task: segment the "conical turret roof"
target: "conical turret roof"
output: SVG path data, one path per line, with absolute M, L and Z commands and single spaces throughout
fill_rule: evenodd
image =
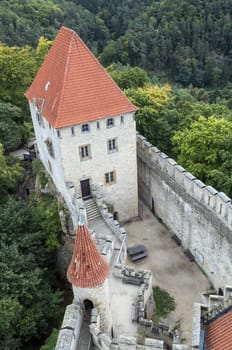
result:
M 109 266 L 105 259 L 101 255 L 94 242 L 85 224 L 79 223 L 77 230 L 77 233 L 74 248 L 72 259 L 67 272 L 67 277 L 70 283 L 76 287 L 87 288 L 91 288 L 100 285 L 105 281 L 108 276 L 109 272 Z
M 138 110 L 129 100 L 94 56 L 76 33 L 70 29 L 62 27 L 54 41 L 52 46 L 30 87 L 25 94 L 28 100 L 42 107 L 41 113 L 54 128 L 60 128 L 83 123 L 122 114 Z

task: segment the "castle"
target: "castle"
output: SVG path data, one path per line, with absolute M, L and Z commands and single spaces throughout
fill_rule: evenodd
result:
M 45 60 L 25 95 L 28 99 L 37 142 L 37 149 L 39 156 L 56 187 L 57 192 L 62 195 L 72 219 L 73 225 L 77 232 L 73 255 L 67 275 L 73 287 L 74 301 L 67 309 L 56 348 L 73 350 L 77 348 L 83 316 L 83 309 L 91 308 L 90 330 L 94 344 L 98 349 L 139 349 L 135 338 L 119 337 L 119 341 L 116 345 L 112 339 L 112 320 L 110 308 L 110 293 L 108 283 L 110 270 L 119 279 L 136 278 L 141 282 L 136 295 L 138 306 L 136 321 L 145 326 L 151 325 L 143 312 L 151 290 L 151 274 L 147 271 L 137 272 L 124 266 L 126 254 L 125 231 L 118 225 L 138 216 L 138 187 L 140 195 L 156 215 L 173 231 L 176 238 L 186 251 L 204 270 L 215 287 L 220 289 L 231 282 L 232 268 L 231 253 L 231 236 L 232 214 L 231 200 L 227 196 L 204 184 L 186 171 L 136 133 L 135 122 L 135 113 L 137 109 L 127 98 L 110 77 L 74 31 L 63 27 L 59 32 Z M 94 198 L 103 218 L 115 236 L 104 239 L 88 229 L 88 217 L 84 209 L 90 196 Z M 165 349 L 162 341 L 151 339 L 146 339 L 143 349 Z M 198 331 L 195 335 L 195 348 L 200 350 L 200 331 L 198 325 Z M 114 245 L 118 245 L 118 255 L 112 266 L 113 250 Z M 187 349 L 187 347 L 179 345 L 173 345 L 173 349 Z M 109 204 L 114 209 L 108 212 Z M 202 316 L 198 313 L 198 320 Z

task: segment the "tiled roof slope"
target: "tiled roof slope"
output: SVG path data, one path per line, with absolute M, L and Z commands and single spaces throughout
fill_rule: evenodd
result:
M 207 326 L 206 337 L 206 350 L 231 350 L 232 348 L 232 310 L 231 310 L 226 313 L 215 320 Z
M 75 32 L 62 26 L 50 50 L 30 87 L 25 94 L 28 100 L 32 101 L 36 99 L 44 99 L 42 114 L 54 128 L 60 128 L 121 114 L 138 110 L 128 99 Z
M 78 226 L 75 244 L 72 259 L 67 272 L 67 278 L 71 284 L 77 287 L 86 288 L 90 288 L 95 287 L 102 284 L 108 276 L 109 272 L 109 266 L 105 259 L 101 255 L 88 231 L 86 225 L 79 224 Z

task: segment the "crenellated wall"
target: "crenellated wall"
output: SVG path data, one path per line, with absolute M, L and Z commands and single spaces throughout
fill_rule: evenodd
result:
M 146 202 L 157 217 L 161 219 L 180 240 L 185 250 L 189 250 L 197 262 L 207 274 L 210 280 L 216 288 L 221 287 L 227 284 L 231 283 L 232 269 L 232 208 L 231 199 L 221 192 L 219 192 L 210 186 L 207 186 L 188 172 L 174 161 L 151 144 L 141 135 L 137 135 L 138 178 L 139 195 Z

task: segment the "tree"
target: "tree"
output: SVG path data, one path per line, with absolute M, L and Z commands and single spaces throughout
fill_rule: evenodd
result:
M 26 202 L 13 197 L 9 197 L 8 201 L 0 207 L 0 233 L 1 237 L 0 248 L 0 271 L 1 275 L 0 284 L 0 308 L 1 316 L 4 316 L 5 322 L 1 322 L 0 333 L 0 339 L 1 348 L 6 349 L 21 349 L 34 339 L 39 339 L 43 336 L 47 335 L 49 324 L 59 322 L 61 314 L 59 306 L 61 299 L 61 293 L 54 290 L 52 283 L 54 279 L 55 267 L 55 250 L 48 246 L 47 241 L 47 232 L 42 231 L 40 221 L 43 217 L 41 215 L 37 218 L 33 208 L 34 202 Z M 12 313 L 17 312 L 13 319 Z M 11 308 L 7 306 L 12 302 Z M 9 332 L 10 327 L 14 329 Z M 49 199 L 47 203 L 49 207 Z
M 22 48 L 16 47 L 8 47 L 4 45 L 0 45 L 0 69 L 1 73 L 0 78 L 0 99 L 5 102 L 9 102 L 17 106 L 22 107 L 25 111 L 26 105 L 26 101 L 24 97 L 24 93 L 29 86 L 33 79 L 37 70 L 37 67 L 35 55 L 35 51 L 31 47 L 27 46 Z
M 232 196 L 232 157 L 231 153 L 232 141 L 232 122 L 226 120 L 222 118 L 217 118 L 212 116 L 207 119 L 204 117 L 200 117 L 197 121 L 193 122 L 189 128 L 176 132 L 172 139 L 174 144 L 178 162 L 188 170 L 207 184 L 214 186 L 217 190 L 226 192 L 228 196 Z
M 20 344 L 19 327 L 20 322 L 23 315 L 22 314 L 23 306 L 15 299 L 11 298 L 7 296 L 0 299 L 0 315 L 1 319 L 0 328 L 0 348 L 6 350 L 14 350 L 18 349 Z
M 134 104 L 140 108 L 136 115 L 136 123 L 138 131 L 144 136 L 154 145 L 161 149 L 164 152 L 171 154 L 171 144 L 170 139 L 177 120 L 176 110 L 173 109 L 173 98 L 171 95 L 171 87 L 167 85 L 160 87 L 156 85 L 148 85 L 144 87 L 136 89 L 129 89 L 125 91 L 127 95 Z
M 0 202 L 4 199 L 3 197 L 9 192 L 7 191 L 14 189 L 16 182 L 22 175 L 22 170 L 20 166 L 12 158 L 8 158 L 4 155 L 3 151 L 3 147 L 0 143 L 0 170 L 1 168 L 0 175 Z
M 17 148 L 20 144 L 22 140 L 21 130 L 22 126 L 20 123 L 22 119 L 22 112 L 20 108 L 9 103 L 0 102 L 0 141 L 7 152 L 17 149 Z
M 146 84 L 148 83 L 148 77 L 146 72 L 142 69 L 138 67 L 123 66 L 111 65 L 107 69 L 111 76 L 116 82 L 120 87 L 122 89 L 135 88 L 142 87 Z

